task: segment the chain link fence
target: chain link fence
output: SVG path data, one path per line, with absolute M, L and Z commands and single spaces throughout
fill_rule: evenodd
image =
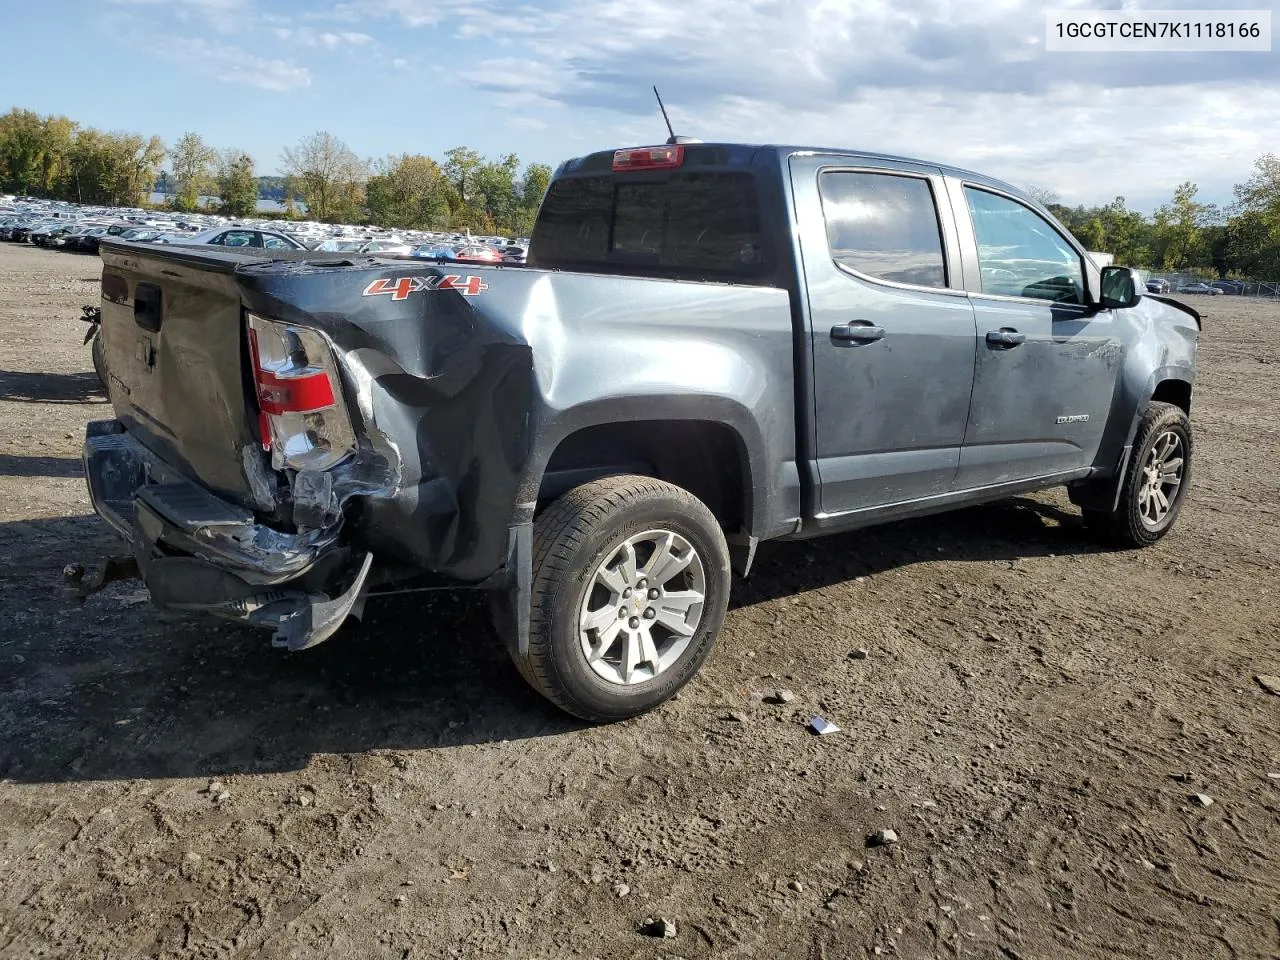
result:
M 1189 273 L 1171 272 L 1139 271 L 1145 281 L 1162 281 L 1167 285 L 1167 289 L 1161 292 L 1176 293 L 1180 292 L 1193 293 L 1205 293 L 1215 289 L 1220 290 L 1222 295 L 1240 296 L 1261 299 L 1280 300 L 1280 281 L 1257 281 L 1206 279 Z

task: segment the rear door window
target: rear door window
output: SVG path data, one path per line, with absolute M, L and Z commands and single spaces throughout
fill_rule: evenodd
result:
M 947 281 L 938 214 L 929 181 L 921 177 L 896 174 L 853 171 L 827 171 L 818 180 L 831 256 L 840 267 L 874 279 L 928 287 L 945 287 Z
M 754 177 L 747 172 L 677 172 L 662 180 L 630 182 L 622 178 L 606 176 L 561 179 L 552 184 L 540 212 L 529 249 L 529 262 L 542 266 L 634 268 L 638 272 L 680 277 L 723 276 L 727 278 L 760 276 L 770 269 L 761 228 L 759 205 Z
M 254 245 L 254 231 L 238 230 L 228 231 L 215 238 L 213 242 L 224 245 L 234 247 L 245 247 Z

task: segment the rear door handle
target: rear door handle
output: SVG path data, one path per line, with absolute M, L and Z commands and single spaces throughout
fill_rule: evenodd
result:
M 847 344 L 872 342 L 882 339 L 885 335 L 884 328 L 872 325 L 866 321 L 855 321 L 848 323 L 844 323 L 833 326 L 830 331 L 830 338 L 838 343 Z
M 998 330 L 987 331 L 986 340 L 988 344 L 1006 347 L 1013 347 L 1026 342 L 1026 335 L 1012 328 L 1002 328 Z

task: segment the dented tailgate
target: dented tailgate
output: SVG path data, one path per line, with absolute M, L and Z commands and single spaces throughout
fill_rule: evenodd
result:
M 247 506 L 269 510 L 273 505 L 271 486 L 254 426 L 255 413 L 249 406 L 244 360 L 245 348 L 240 296 L 233 270 L 246 258 L 229 252 L 104 242 L 101 247 L 103 262 L 102 337 L 109 374 L 109 394 L 117 416 L 137 439 L 171 465 L 225 498 Z

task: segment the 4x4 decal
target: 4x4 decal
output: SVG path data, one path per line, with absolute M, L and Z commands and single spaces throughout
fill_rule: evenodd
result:
M 456 290 L 466 296 L 476 296 L 489 287 L 480 276 L 437 275 L 394 278 L 382 278 L 371 282 L 363 291 L 363 296 L 390 295 L 392 300 L 399 301 L 407 299 L 410 294 L 421 291 Z

